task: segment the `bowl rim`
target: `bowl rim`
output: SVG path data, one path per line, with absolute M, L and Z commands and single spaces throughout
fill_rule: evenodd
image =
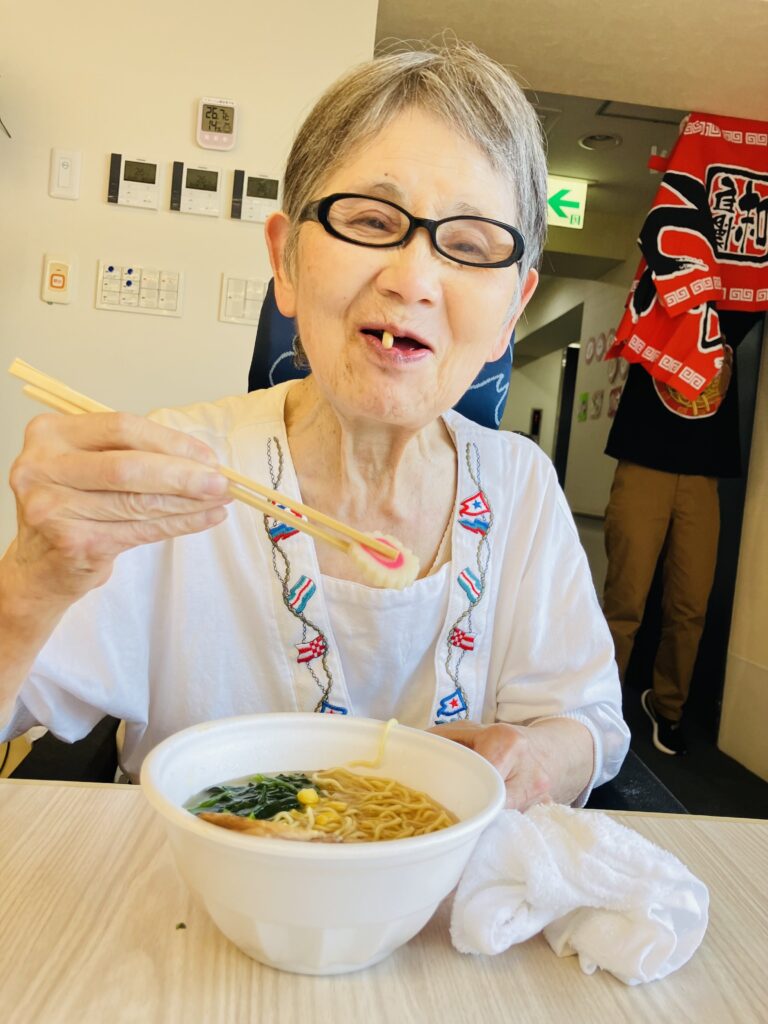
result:
M 340 723 L 344 719 L 307 712 L 266 712 L 233 716 L 201 722 L 173 733 L 154 747 L 144 759 L 140 773 L 140 785 L 146 799 L 166 823 L 205 840 L 283 860 L 287 858 L 321 860 L 356 859 L 394 858 L 421 853 L 425 856 L 431 855 L 434 846 L 457 845 L 475 832 L 478 836 L 503 808 L 506 796 L 504 783 L 498 770 L 484 757 L 473 750 L 445 737 L 396 722 L 392 729 L 405 731 L 439 744 L 448 744 L 459 757 L 482 764 L 491 778 L 495 778 L 495 795 L 481 811 L 441 830 L 423 835 L 394 840 L 378 840 L 361 843 L 317 843 L 244 835 L 202 820 L 164 795 L 155 784 L 152 774 L 157 762 L 162 760 L 169 748 L 185 737 L 219 728 L 225 729 L 252 720 L 308 720 Z M 359 716 L 350 716 L 353 722 L 383 726 L 387 721 Z

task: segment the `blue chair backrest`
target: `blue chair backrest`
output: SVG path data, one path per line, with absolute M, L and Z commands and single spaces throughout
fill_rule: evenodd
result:
M 266 388 L 282 382 L 307 376 L 309 370 L 295 367 L 292 346 L 296 330 L 294 320 L 282 315 L 277 306 L 274 294 L 274 282 L 270 280 L 262 307 L 248 380 L 248 391 Z M 485 365 L 455 407 L 458 412 L 484 426 L 498 429 L 506 402 L 512 365 L 512 342 L 500 359 Z

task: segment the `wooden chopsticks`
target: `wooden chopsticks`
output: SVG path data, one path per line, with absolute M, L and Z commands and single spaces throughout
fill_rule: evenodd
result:
M 363 545 L 389 559 L 396 558 L 399 552 L 391 546 L 366 533 L 357 530 L 327 515 L 243 475 L 228 467 L 220 465 L 216 468 L 230 481 L 229 492 L 234 498 L 277 520 L 347 552 L 353 544 Z M 112 412 L 111 408 L 77 391 L 19 359 L 15 359 L 9 368 L 9 373 L 25 381 L 24 394 L 60 412 L 74 415 L 96 412 Z

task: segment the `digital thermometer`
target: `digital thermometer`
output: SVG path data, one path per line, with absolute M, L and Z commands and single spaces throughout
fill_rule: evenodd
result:
M 234 148 L 237 134 L 237 109 L 234 101 L 219 98 L 205 97 L 200 100 L 198 111 L 196 134 L 197 143 L 203 148 L 221 151 L 227 151 Z

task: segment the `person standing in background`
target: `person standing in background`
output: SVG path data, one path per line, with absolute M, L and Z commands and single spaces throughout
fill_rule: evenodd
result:
M 640 364 L 632 364 L 605 450 L 618 461 L 605 518 L 605 540 L 608 563 L 604 594 L 604 612 L 612 635 L 622 685 L 659 558 L 663 557 L 662 634 L 654 661 L 652 687 L 642 691 L 641 704 L 652 723 L 654 747 L 668 755 L 680 755 L 688 752 L 681 723 L 698 651 L 715 570 L 720 524 L 717 479 L 741 475 L 737 385 L 733 351 L 761 315 L 720 311 L 720 325 L 726 342 L 723 363 L 716 377 L 697 400 L 688 400 L 668 385 L 652 377 Z
M 622 683 L 659 558 L 663 558 L 662 631 L 653 671 L 653 685 L 642 693 L 642 707 L 652 722 L 654 746 L 666 755 L 686 753 L 681 723 L 701 638 L 716 565 L 720 519 L 717 479 L 742 475 L 734 350 L 768 306 L 768 248 L 764 212 L 768 199 L 768 123 L 694 112 L 682 119 L 678 140 L 665 164 L 662 181 L 638 237 L 641 259 L 615 339 L 605 358 L 624 357 L 632 364 L 605 451 L 619 460 L 605 517 L 605 541 L 609 561 L 604 596 L 604 610 L 613 638 Z

